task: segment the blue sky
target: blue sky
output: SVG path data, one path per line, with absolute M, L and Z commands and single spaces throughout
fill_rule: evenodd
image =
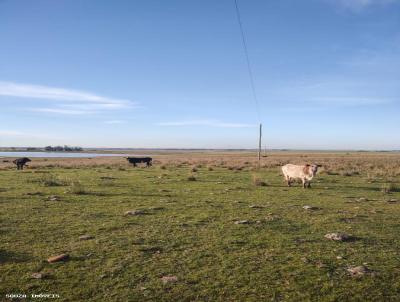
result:
M 233 0 L 171 1 L 61 1 L 40 1 L 0 0 L 0 146 L 38 146 L 62 144 L 96 147 L 252 148 L 257 146 L 257 111 L 252 97 L 245 59 Z M 260 105 L 259 112 L 264 128 L 264 144 L 269 148 L 322 149 L 400 149 L 400 0 L 310 0 L 250 1 L 238 0 Z

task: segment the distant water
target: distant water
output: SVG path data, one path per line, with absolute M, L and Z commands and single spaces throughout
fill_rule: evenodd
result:
M 19 152 L 1 152 L 0 150 L 0 157 L 19 157 L 52 158 L 80 158 L 99 157 L 122 156 L 126 157 L 131 155 L 128 154 L 122 154 L 100 153 L 90 153 L 68 152 L 27 152 L 23 151 Z M 139 155 L 134 155 L 137 156 Z

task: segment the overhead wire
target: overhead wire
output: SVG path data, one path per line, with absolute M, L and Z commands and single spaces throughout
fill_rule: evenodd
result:
M 244 31 L 241 17 L 239 7 L 237 1 L 238 0 L 234 0 L 236 11 L 237 18 L 240 30 L 242 40 L 243 48 L 245 55 L 250 83 L 251 91 L 252 91 L 253 101 L 254 101 L 258 119 L 258 122 L 261 123 L 261 118 L 259 102 L 258 100 L 256 91 L 254 78 L 250 62 L 247 44 Z

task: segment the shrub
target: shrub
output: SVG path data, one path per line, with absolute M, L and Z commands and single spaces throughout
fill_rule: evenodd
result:
M 83 185 L 80 181 L 76 181 L 72 183 L 69 189 L 69 192 L 73 194 L 81 195 L 86 194 L 88 193 L 84 186 Z
M 348 176 L 349 177 L 355 175 L 359 175 L 359 172 L 357 171 L 341 171 L 340 175 L 344 176 Z
M 264 182 L 260 176 L 254 174 L 253 176 L 252 174 L 252 180 L 254 185 L 257 186 L 267 186 L 267 183 L 265 181 Z
M 65 186 L 69 184 L 69 181 L 65 179 L 63 179 L 56 175 L 52 174 L 47 174 L 49 175 L 44 175 L 37 180 L 35 180 L 41 184 L 41 185 L 46 186 L 50 186 L 48 187 L 55 186 Z
M 188 176 L 187 179 L 189 181 L 196 181 L 196 177 L 192 174 Z
M 381 190 L 382 192 L 388 194 L 386 193 L 398 192 L 400 191 L 400 187 L 393 183 L 386 183 L 382 185 Z

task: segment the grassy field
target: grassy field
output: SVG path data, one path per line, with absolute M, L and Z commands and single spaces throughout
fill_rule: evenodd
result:
M 93 159 L 35 159 L 27 170 L 17 172 L 9 161 L 0 163 L 0 300 L 8 301 L 6 294 L 24 294 L 28 295 L 44 293 L 60 295 L 57 301 L 400 301 L 400 154 L 300 154 L 275 154 L 263 159 L 262 169 L 256 170 L 254 159 L 247 154 L 216 154 L 178 155 L 158 154 L 153 168 L 131 168 L 121 158 Z M 278 165 L 288 162 L 299 163 L 308 161 L 321 163 L 324 167 L 314 180 L 311 189 L 305 191 L 299 184 L 291 188 L 285 187 Z M 355 239 L 348 242 L 336 242 L 324 238 L 326 233 L 341 232 L 353 235 Z M 367 266 L 372 271 L 357 277 L 351 276 L 347 270 L 350 266 Z M 70 254 L 69 260 L 50 264 L 46 259 L 62 253 Z M 32 278 L 32 273 L 42 273 L 42 279 Z M 93 239 L 79 240 L 81 235 L 91 235 Z M 314 206 L 313 210 L 302 209 L 304 205 Z M 126 215 L 125 211 L 134 211 L 137 215 Z

